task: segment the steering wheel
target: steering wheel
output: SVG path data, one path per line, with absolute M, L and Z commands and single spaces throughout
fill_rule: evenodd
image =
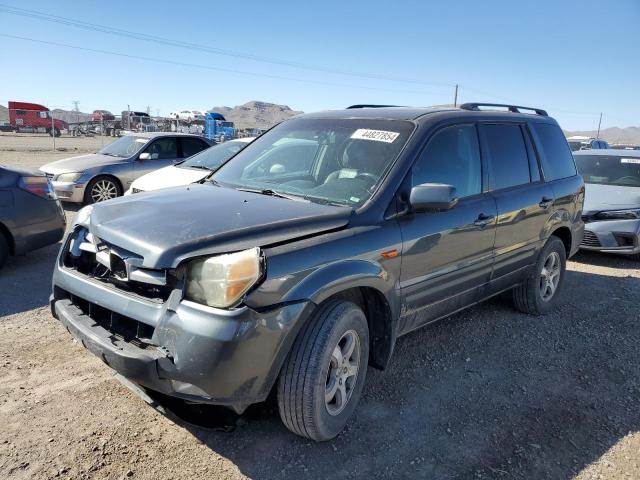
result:
M 357 178 L 362 177 L 367 179 L 374 183 L 377 182 L 378 178 L 377 176 L 368 172 L 361 172 L 357 174 L 355 178 Z

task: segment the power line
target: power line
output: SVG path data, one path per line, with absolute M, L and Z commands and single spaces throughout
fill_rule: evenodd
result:
M 174 65 L 184 67 L 190 67 L 242 75 L 257 76 L 275 79 L 331 86 L 378 91 L 386 91 L 398 93 L 407 93 L 433 95 L 444 96 L 444 92 L 434 92 L 405 90 L 377 87 L 368 87 L 359 85 L 329 82 L 324 81 L 298 78 L 279 75 L 223 68 L 200 64 L 190 63 L 158 58 L 135 55 L 119 52 L 85 47 L 57 42 L 41 40 L 28 37 L 18 36 L 0 33 L 0 37 L 10 38 L 25 41 L 67 48 L 94 53 L 123 57 L 131 59 L 148 61 Z
M 197 50 L 209 53 L 290 67 L 327 73 L 371 79 L 424 85 L 453 87 L 456 83 L 432 81 L 375 73 L 360 72 L 334 68 L 326 66 L 310 64 L 278 58 L 258 55 L 250 53 L 230 50 L 156 36 L 83 21 L 50 14 L 40 11 L 32 10 L 0 4 L 0 11 L 11 14 L 64 25 L 86 30 L 93 32 L 98 31 L 102 33 L 155 43 L 192 50 Z

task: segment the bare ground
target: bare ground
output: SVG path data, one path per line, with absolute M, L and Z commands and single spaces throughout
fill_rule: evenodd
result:
M 58 246 L 52 246 L 12 260 L 0 274 L 0 479 L 78 478 L 106 479 L 123 478 L 333 478 L 542 478 L 617 479 L 640 478 L 640 264 L 618 257 L 581 253 L 569 263 L 563 306 L 556 313 L 538 318 L 515 312 L 504 298 L 495 299 L 399 339 L 390 369 L 382 373 L 369 368 L 364 396 L 354 417 L 343 434 L 331 442 L 316 444 L 290 434 L 282 425 L 272 403 L 254 407 L 240 418 L 213 407 L 200 412 L 202 423 L 232 428 L 203 428 L 162 416 L 115 380 L 106 366 L 79 346 L 51 315 L 47 306 L 52 268 Z M 7 140 L 0 135 L 0 163 L 36 167 L 55 158 L 96 149 L 95 139 L 69 139 L 67 152 L 39 152 L 36 160 L 26 150 L 43 141 L 34 137 Z

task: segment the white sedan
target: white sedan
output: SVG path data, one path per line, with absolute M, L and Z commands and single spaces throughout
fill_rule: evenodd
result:
M 181 120 L 190 122 L 194 120 L 204 120 L 204 115 L 201 111 L 191 110 L 185 110 L 177 112 L 171 112 L 168 118 Z
M 229 141 L 206 149 L 178 164 L 159 169 L 136 179 L 124 195 L 190 184 L 203 179 L 218 168 L 252 141 L 256 137 L 248 137 Z

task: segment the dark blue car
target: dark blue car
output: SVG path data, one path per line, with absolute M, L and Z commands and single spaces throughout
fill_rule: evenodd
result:
M 10 255 L 22 254 L 57 242 L 62 238 L 65 228 L 65 217 L 61 206 L 54 193 L 50 183 L 45 175 L 41 173 L 4 167 L 0 165 L 0 267 L 2 267 Z

